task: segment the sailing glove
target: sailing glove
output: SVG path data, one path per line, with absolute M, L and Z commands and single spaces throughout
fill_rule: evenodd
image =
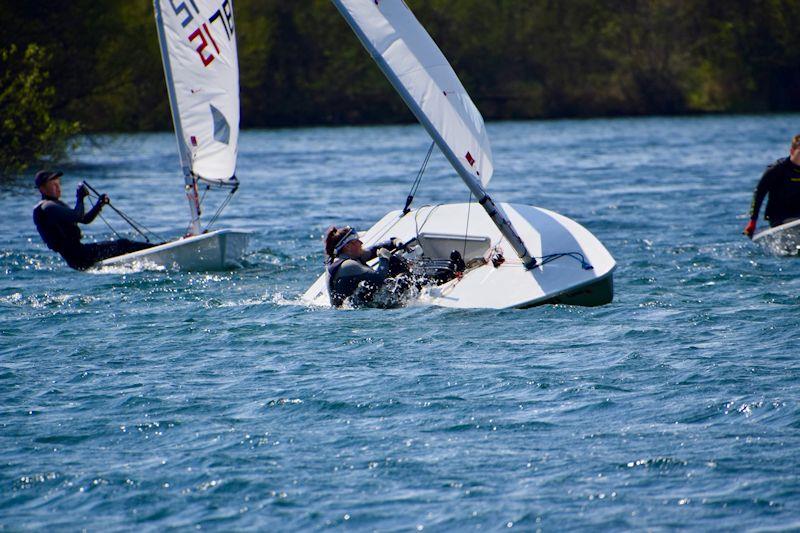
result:
M 90 194 L 88 189 L 83 182 L 81 182 L 78 187 L 76 191 L 76 196 L 77 194 L 78 199 L 82 200 L 83 199 Z
M 382 247 L 378 249 L 376 254 L 380 259 L 384 259 L 388 260 L 391 258 L 392 254 L 390 250 L 384 247 Z
M 373 246 L 378 249 L 383 248 L 387 249 L 390 251 L 398 250 L 400 249 L 404 249 L 404 245 L 402 241 L 394 237 Z
M 756 221 L 755 219 L 751 219 L 745 228 L 743 232 L 743 234 L 752 239 L 754 233 L 756 228 Z

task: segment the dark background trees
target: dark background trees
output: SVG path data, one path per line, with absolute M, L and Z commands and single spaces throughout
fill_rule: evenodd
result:
M 608 0 L 406 0 L 441 47 L 487 119 L 506 119 L 712 112 L 784 111 L 800 109 L 800 1 L 788 0 Z M 69 134 L 77 121 L 85 132 L 167 129 L 171 127 L 150 0 L 42 0 L 32 1 L 0 0 L 3 17 L 0 50 L 5 51 L 1 92 L 32 67 L 17 59 L 35 44 L 42 92 L 50 91 L 41 99 L 56 130 Z M 328 0 L 237 0 L 235 5 L 240 59 L 243 127 L 255 127 L 407 121 L 413 119 Z M 15 99 L 0 100 L 0 114 L 7 117 Z

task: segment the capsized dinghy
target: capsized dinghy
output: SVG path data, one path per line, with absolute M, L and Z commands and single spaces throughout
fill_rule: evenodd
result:
M 478 204 L 450 204 L 409 210 L 411 196 L 404 210 L 390 213 L 360 237 L 367 246 L 392 236 L 412 245 L 407 255 L 422 261 L 446 260 L 457 250 L 466 266 L 457 277 L 437 286 L 424 287 L 419 299 L 436 305 L 466 308 L 521 308 L 547 303 L 561 303 L 593 306 L 612 302 L 614 259 L 596 237 L 577 223 L 559 214 L 538 207 L 495 203 L 485 190 L 494 171 L 490 144 L 483 119 L 445 57 L 402 0 L 332 0 L 359 39 L 475 197 Z M 327 279 L 324 273 L 304 294 L 304 301 L 328 306 Z
M 235 230 L 208 230 L 239 187 L 235 173 L 238 149 L 239 123 L 239 74 L 235 27 L 231 0 L 194 0 L 177 4 L 171 0 L 154 0 L 155 16 L 172 115 L 183 173 L 185 190 L 191 213 L 188 233 L 185 237 L 141 251 L 108 259 L 98 263 L 100 267 L 138 262 L 185 270 L 221 270 L 239 266 L 246 250 L 249 233 Z M 198 188 L 228 189 L 229 193 L 206 228 L 201 228 L 201 201 Z

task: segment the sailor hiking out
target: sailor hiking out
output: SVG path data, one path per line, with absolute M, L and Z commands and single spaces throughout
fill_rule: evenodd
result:
M 63 172 L 42 170 L 35 175 L 35 184 L 41 194 L 41 200 L 33 209 L 33 220 L 42 239 L 48 247 L 62 256 L 70 267 L 79 270 L 86 270 L 98 261 L 151 247 L 150 243 L 136 242 L 125 239 L 86 244 L 81 243 L 82 234 L 78 224 L 90 224 L 99 215 L 102 208 L 110 202 L 106 194 L 100 195 L 96 204 L 86 213 L 83 200 L 90 194 L 88 188 L 82 182 L 78 187 L 76 193 L 76 204 L 73 209 L 60 200 L 61 192 L 60 178 Z
M 768 167 L 762 176 L 754 192 L 750 212 L 750 220 L 742 233 L 752 238 L 755 231 L 759 212 L 764 199 L 768 196 L 768 201 L 765 211 L 765 218 L 772 228 L 800 218 L 800 135 L 795 135 L 791 141 L 789 157 L 780 159 Z
M 402 297 L 410 285 L 405 278 L 410 272 L 408 263 L 398 255 L 391 253 L 402 249 L 403 245 L 394 238 L 365 249 L 355 230 L 350 227 L 337 228 L 332 226 L 327 232 L 324 240 L 326 256 L 326 267 L 329 297 L 332 306 L 341 307 L 347 301 L 354 306 L 395 307 L 402 304 Z M 378 263 L 374 269 L 367 265 L 368 261 L 378 257 Z

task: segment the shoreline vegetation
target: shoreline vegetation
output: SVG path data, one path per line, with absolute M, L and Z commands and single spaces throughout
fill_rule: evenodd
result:
M 722 3 L 711 0 L 616 0 L 600 3 L 589 0 L 405 0 L 448 57 L 486 120 L 505 120 L 690 114 L 800 111 L 800 3 L 795 0 L 737 0 Z M 4 17 L 8 31 L 0 35 L 0 169 L 6 174 L 45 161 L 61 161 L 77 133 L 160 131 L 172 129 L 151 2 L 97 2 L 93 0 L 73 0 L 69 2 L 5 2 Z M 242 128 L 404 123 L 414 119 L 328 0 L 237 0 L 234 8 L 241 69 Z

